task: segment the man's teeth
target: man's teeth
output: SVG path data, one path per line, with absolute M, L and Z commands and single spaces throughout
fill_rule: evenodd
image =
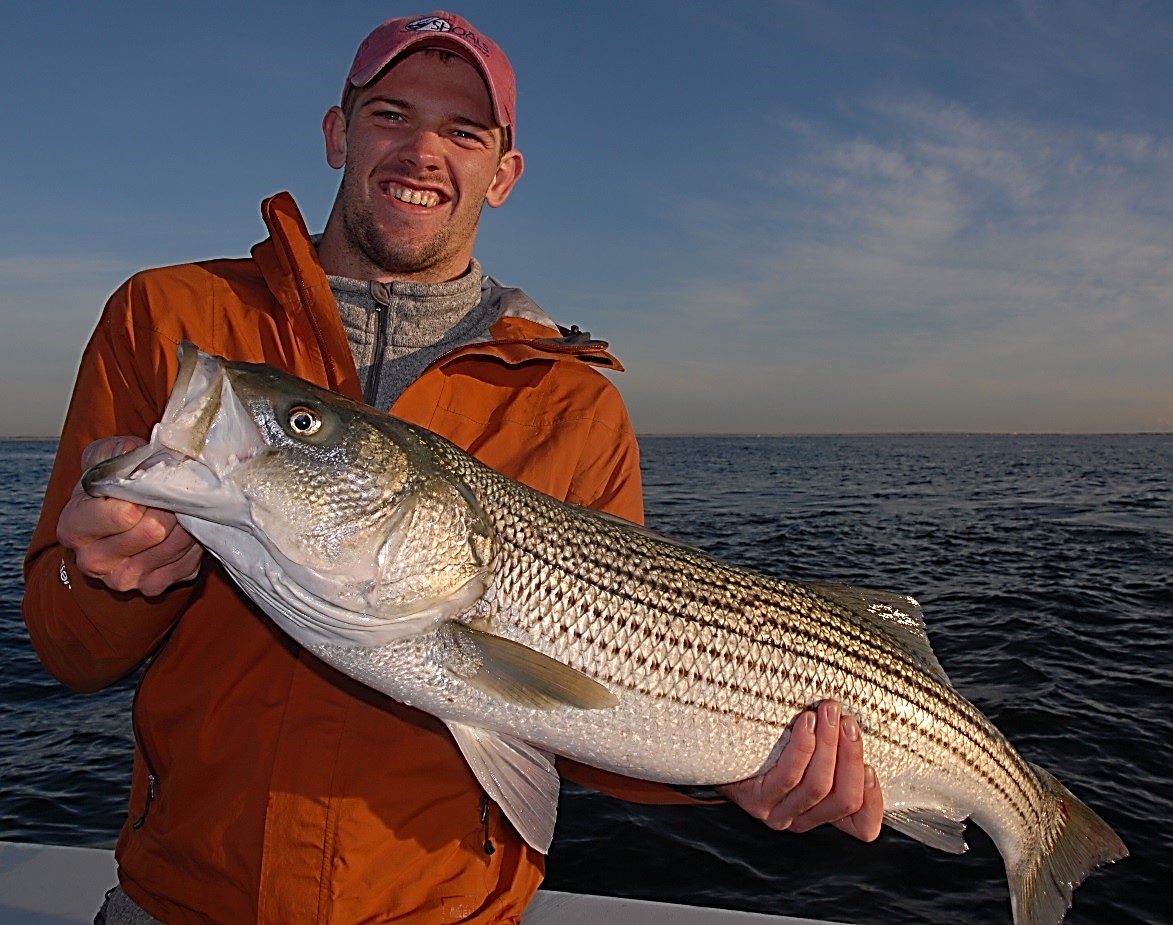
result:
M 391 186 L 388 191 L 394 198 L 407 203 L 420 205 L 428 209 L 438 204 L 440 198 L 438 192 L 413 190 L 402 187 Z

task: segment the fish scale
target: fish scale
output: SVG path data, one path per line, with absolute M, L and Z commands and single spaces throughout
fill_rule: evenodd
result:
M 784 727 L 795 712 L 826 696 L 835 696 L 860 720 L 862 727 L 899 754 L 918 757 L 943 770 L 948 764 L 940 757 L 981 749 L 994 728 L 960 697 L 950 697 L 934 711 L 901 699 L 894 685 L 887 690 L 891 702 L 884 722 L 871 716 L 857 690 L 875 685 L 874 678 L 899 676 L 903 683 L 916 686 L 922 671 L 901 666 L 888 650 L 874 644 L 870 659 L 844 660 L 844 649 L 869 642 L 867 628 L 842 611 L 835 622 L 813 606 L 813 601 L 771 580 L 738 573 L 724 584 L 712 580 L 713 563 L 700 557 L 694 566 L 686 553 L 656 555 L 636 546 L 622 565 L 581 555 L 583 549 L 615 549 L 614 540 L 599 529 L 560 529 L 535 552 L 533 534 L 512 537 L 507 531 L 517 513 L 497 525 L 500 544 L 517 552 L 514 561 L 499 565 L 504 572 L 542 565 L 521 598 L 556 599 L 572 585 L 586 612 L 609 617 L 594 624 L 609 630 L 604 639 L 586 637 L 573 666 L 603 681 L 723 714 L 735 713 L 752 721 Z M 1024 762 L 1014 762 L 1012 775 L 985 772 L 985 762 L 972 767 L 1011 803 L 1015 812 L 1038 817 L 1039 789 L 1027 787 L 1032 777 Z M 695 659 L 697 637 L 687 632 L 653 629 L 668 621 L 681 622 L 679 595 L 668 592 L 690 587 L 694 622 L 697 606 L 725 640 L 699 646 L 709 658 Z M 579 612 L 540 607 L 513 609 L 511 613 L 540 613 L 544 620 L 520 627 L 536 639 L 563 638 L 570 627 L 556 619 L 558 614 Z M 720 622 L 725 614 L 745 615 L 742 624 L 784 635 L 770 643 L 744 637 L 744 630 Z M 671 575 L 644 575 L 635 592 L 632 563 L 655 563 L 660 569 L 677 567 Z M 804 611 L 804 627 L 818 627 L 823 633 L 805 633 L 776 618 L 787 609 Z M 514 512 L 524 506 L 523 499 L 490 497 L 486 490 L 486 507 Z M 694 653 L 693 664 L 705 666 L 684 676 L 673 670 L 685 652 Z M 965 716 L 975 728 L 968 732 L 949 718 Z M 559 655 L 575 648 L 566 642 L 552 647 Z M 987 748 L 987 759 L 1005 767 L 1006 756 L 1000 760 Z M 650 608 L 670 605 L 673 611 L 650 613 Z M 796 678 L 808 679 L 802 687 L 785 683 Z M 739 682 L 730 681 L 733 665 L 739 670 Z M 544 555 L 550 545 L 561 552 L 558 556 Z M 677 641 L 673 648 L 662 645 L 668 637 Z M 610 579 L 607 587 L 600 587 L 599 575 Z M 530 511 L 535 523 L 542 522 L 539 512 Z M 910 714 L 920 718 L 914 724 L 903 717 Z M 588 659 L 587 652 L 611 657 Z M 623 669 L 634 662 L 636 673 Z
M 687 785 L 715 785 L 743 779 L 766 767 L 794 716 L 822 698 L 837 698 L 863 729 L 866 755 L 882 786 L 886 824 L 933 847 L 957 853 L 965 850 L 963 821 L 970 817 L 990 834 L 1005 861 L 1015 925 L 1055 925 L 1063 919 L 1074 889 L 1094 867 L 1128 855 L 1116 833 L 1050 774 L 1029 764 L 985 716 L 954 690 L 929 645 L 919 607 L 909 597 L 844 586 L 790 582 L 726 564 L 629 524 L 539 494 L 494 472 L 438 436 L 263 366 L 223 361 L 184 345 L 175 389 L 148 446 L 92 468 L 82 481 L 89 492 L 170 509 L 269 617 L 316 656 L 367 685 L 443 720 L 481 785 L 530 844 L 544 852 L 553 836 L 559 792 L 553 754 L 635 777 Z
M 834 621 L 820 612 L 804 625 L 822 630 L 818 633 L 789 630 L 771 645 L 746 636 L 744 627 L 723 625 L 719 615 L 731 612 L 751 615 L 744 622 L 779 633 L 784 625 L 775 620 L 781 604 L 812 611 L 810 597 L 740 574 L 726 584 L 691 582 L 708 593 L 693 594 L 694 632 L 660 628 L 667 622 L 681 623 L 679 613 L 663 613 L 664 601 L 679 602 L 679 594 L 656 593 L 689 585 L 689 572 L 709 576 L 712 564 L 678 552 L 659 557 L 637 548 L 632 550 L 632 560 L 674 564 L 683 577 L 644 576 L 643 594 L 630 593 L 631 568 L 599 569 L 599 558 L 581 559 L 569 550 L 608 548 L 608 540 L 598 529 L 560 530 L 535 552 L 535 532 L 529 529 L 521 539 L 505 532 L 514 517 L 497 525 L 499 547 L 515 551 L 514 559 L 498 562 L 498 574 L 527 573 L 529 580 L 501 581 L 518 600 L 537 603 L 509 607 L 509 619 L 530 613 L 535 620 L 518 625 L 533 641 L 565 638 L 568 627 L 557 619 L 563 613 L 586 613 L 573 624 L 595 626 L 594 636 L 578 634 L 584 645 L 553 644 L 552 652 L 578 651 L 570 665 L 598 679 L 656 697 L 667 697 L 715 713 L 769 723 L 779 731 L 796 711 L 821 696 L 836 695 L 852 710 L 862 704 L 854 692 L 876 675 L 892 677 L 898 668 L 895 658 L 876 645 L 871 659 L 843 660 L 844 646 L 857 647 L 867 637 L 866 628 L 847 620 Z M 941 723 L 954 710 L 941 708 L 931 722 L 935 735 L 914 735 L 901 722 L 894 725 L 904 735 L 879 734 L 879 742 L 890 741 L 897 753 L 921 757 L 940 767 L 943 760 L 931 761 L 934 743 L 946 756 L 957 748 L 940 735 L 948 727 L 956 739 L 980 740 L 978 735 L 964 736 Z M 667 683 L 669 663 L 632 659 L 639 652 L 671 659 L 693 652 L 695 668 L 689 676 Z M 859 713 L 864 729 L 885 730 L 893 726 Z M 567 598 L 584 602 L 569 608 L 542 606 L 541 601 L 559 601 Z M 486 505 L 515 511 L 519 504 L 486 497 Z M 798 677 L 808 680 L 801 690 L 784 682 Z M 921 672 L 906 671 L 904 680 L 915 684 Z M 567 567 L 587 562 L 592 566 L 567 574 Z M 609 576 L 608 586 L 600 589 L 596 574 Z M 661 611 L 650 614 L 649 603 L 660 602 Z M 675 637 L 676 647 L 663 647 L 662 640 Z M 549 545 L 561 551 L 557 557 L 546 554 Z M 639 670 L 635 676 L 627 669 L 634 661 Z M 732 605 L 726 600 L 739 591 Z M 588 538 L 571 542 L 576 534 Z M 773 599 L 773 610 L 763 603 Z M 899 714 L 898 704 L 889 713 Z
M 872 762 L 891 779 L 917 759 L 933 770 L 949 773 L 957 755 L 975 755 L 966 766 L 1010 806 L 1003 814 L 1043 823 L 1044 792 L 1028 765 L 1012 749 L 1000 748 L 1001 736 L 988 720 L 947 687 L 927 683 L 919 660 L 874 640 L 876 629 L 846 610 L 780 582 L 743 572 L 726 573 L 722 566 L 685 550 L 644 549 L 639 539 L 623 533 L 620 543 L 607 534 L 606 522 L 577 524 L 572 510 L 545 541 L 536 543 L 533 528 L 518 537 L 509 532 L 526 500 L 503 486 L 512 497 L 493 497 L 489 485 L 484 488 L 486 508 L 511 511 L 511 516 L 497 523 L 499 544 L 516 552 L 515 562 L 500 565 L 502 572 L 540 567 L 524 597 L 555 600 L 569 592 L 587 603 L 580 608 L 609 631 L 604 640 L 587 637 L 571 665 L 600 680 L 709 711 L 783 728 L 796 711 L 826 696 L 836 697 L 860 722 L 873 752 Z M 524 627 L 536 639 L 563 638 L 568 627 L 555 619 L 560 609 L 520 606 L 509 612 L 542 614 L 543 620 Z M 876 678 L 900 681 L 885 686 L 878 717 L 860 692 L 877 686 Z M 678 623 L 690 619 L 705 631 L 706 644 L 687 631 L 657 630 L 667 619 Z M 671 658 L 693 652 L 695 669 L 672 679 Z M 628 543 L 628 558 L 618 563 L 600 556 L 600 551 L 623 548 Z M 1042 845 L 1049 850 L 1058 838 L 1055 828 L 1043 830 Z M 533 524 L 547 523 L 548 511 L 528 511 Z M 917 705 L 901 693 L 908 687 L 927 699 Z M 686 618 L 680 612 L 681 588 L 689 588 Z M 638 673 L 625 670 L 636 652 L 650 657 L 635 661 Z M 744 637 L 747 631 L 770 633 L 770 641 Z M 777 619 L 787 611 L 801 614 L 804 622 Z M 552 646 L 558 655 L 575 649 L 570 643 Z M 634 580 L 638 566 L 658 570 Z M 587 659 L 582 653 L 606 653 L 610 658 Z M 740 616 L 736 626 L 722 620 L 730 613 Z M 475 481 L 476 469 L 461 474 Z M 675 640 L 673 648 L 662 645 L 668 637 Z M 734 665 L 741 680 L 731 682 Z M 657 653 L 669 661 L 653 661 Z

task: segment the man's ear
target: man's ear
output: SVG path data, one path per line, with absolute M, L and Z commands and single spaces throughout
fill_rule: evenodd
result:
M 522 154 L 517 149 L 510 149 L 501 158 L 495 176 L 485 196 L 485 200 L 490 207 L 495 208 L 504 203 L 524 171 L 524 160 Z
M 340 107 L 335 106 L 330 108 L 324 116 L 322 126 L 325 144 L 327 164 L 335 169 L 340 169 L 345 165 L 346 153 L 346 117 Z

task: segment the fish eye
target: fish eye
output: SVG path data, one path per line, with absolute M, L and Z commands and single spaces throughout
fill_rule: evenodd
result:
M 314 434 L 322 427 L 322 420 L 319 414 L 312 409 L 304 406 L 297 406 L 290 410 L 288 417 L 289 428 L 295 434 L 301 436 L 309 436 Z

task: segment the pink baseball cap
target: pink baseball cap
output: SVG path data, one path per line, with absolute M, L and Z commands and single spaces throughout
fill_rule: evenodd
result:
M 397 57 L 412 49 L 437 48 L 452 51 L 476 66 L 487 84 L 496 119 L 500 126 L 508 130 L 511 144 L 515 141 L 516 81 L 512 66 L 499 46 L 476 29 L 466 19 L 448 12 L 439 11 L 428 14 L 391 19 L 376 27 L 359 46 L 345 84 L 342 97 L 344 107 L 351 88 L 366 86 Z

